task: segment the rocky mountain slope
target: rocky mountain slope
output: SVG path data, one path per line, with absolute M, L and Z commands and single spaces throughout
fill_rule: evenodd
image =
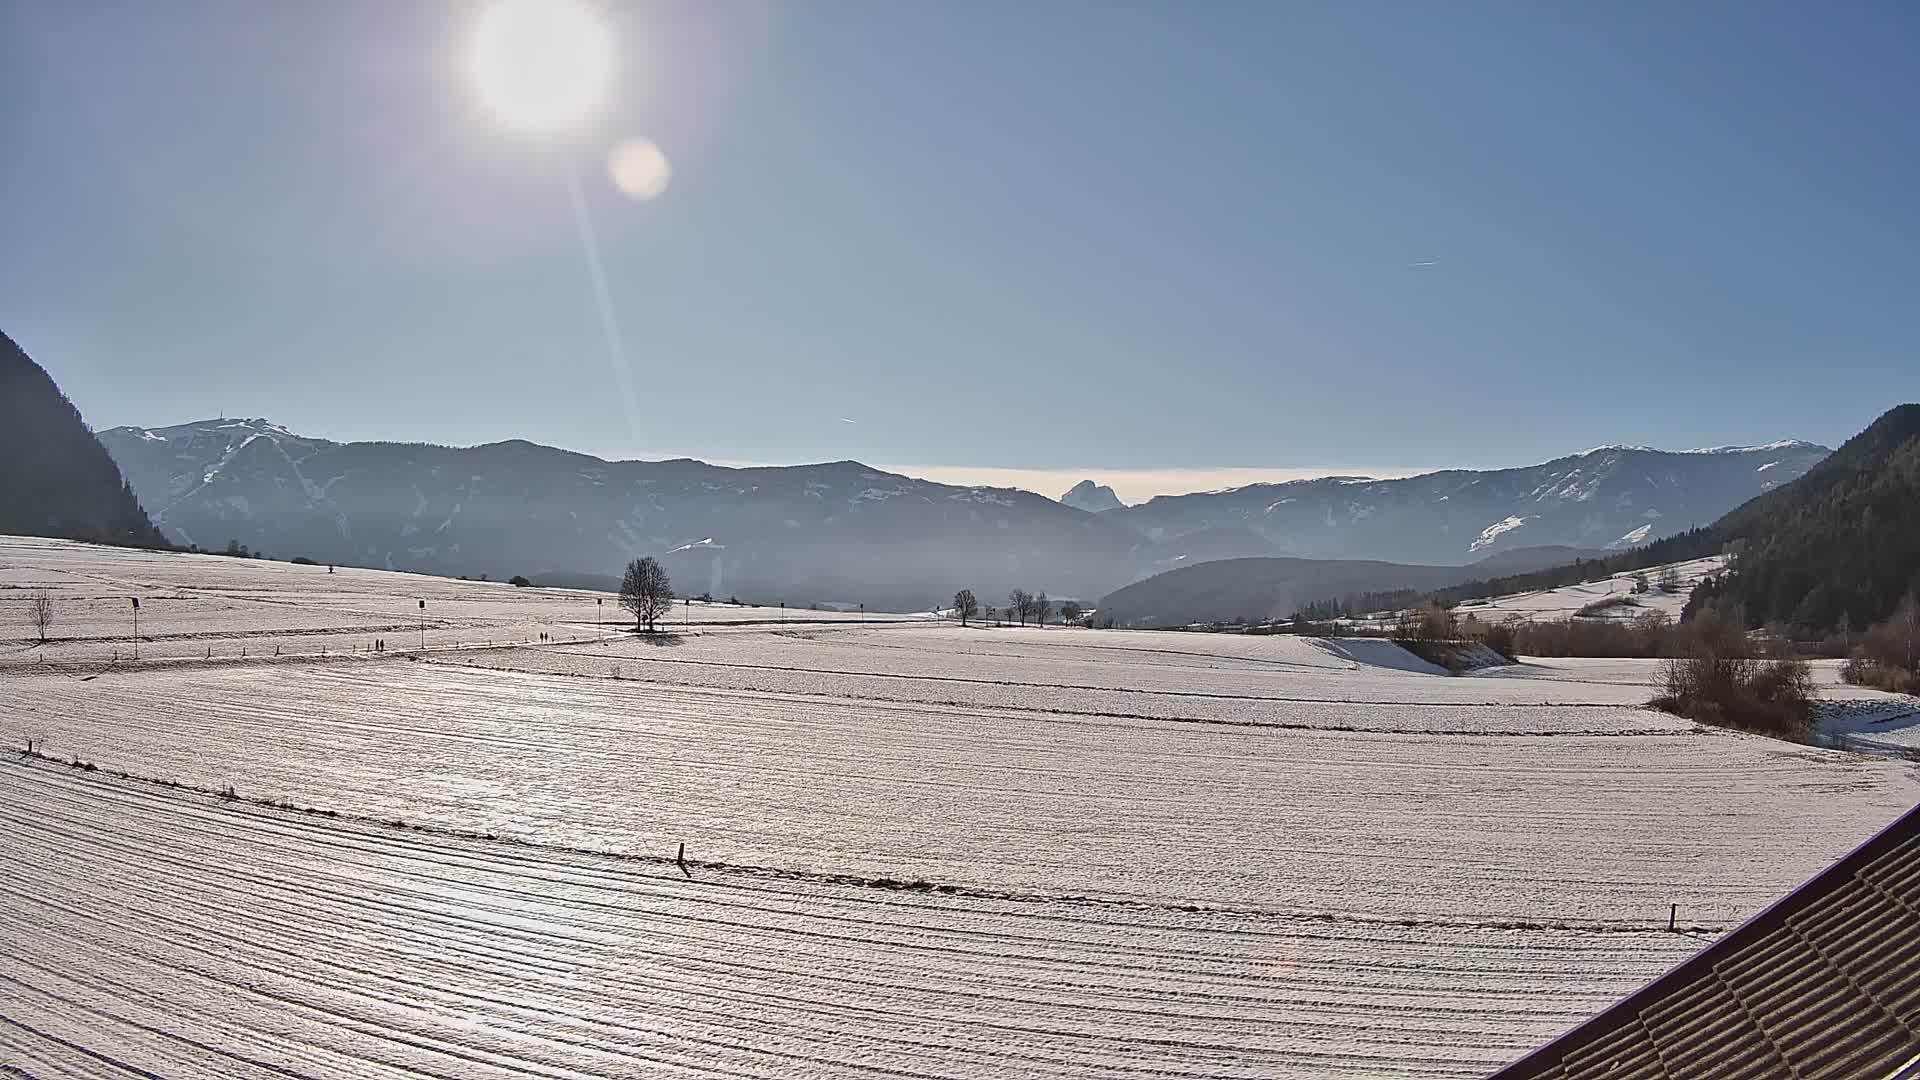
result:
M 1641 447 L 1602 447 L 1534 466 L 1490 471 L 1452 470 L 1393 480 L 1334 477 L 1157 498 L 1102 514 L 1162 545 L 1229 532 L 1258 538 L 1276 554 L 1313 558 L 1380 559 L 1413 563 L 1458 564 L 1511 548 L 1552 545 L 1622 549 L 1708 523 L 1751 498 L 1798 478 L 1831 451 L 1799 440 L 1762 445 L 1667 452 Z

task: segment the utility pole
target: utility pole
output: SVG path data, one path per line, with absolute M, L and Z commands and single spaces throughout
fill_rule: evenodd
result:
M 604 637 L 604 618 L 603 611 L 604 597 L 596 599 L 596 633 L 597 637 Z
M 139 634 L 139 617 L 140 603 L 138 597 L 130 597 L 131 602 L 133 623 L 133 659 L 138 660 Z
M 418 601 L 419 609 L 419 639 L 420 651 L 424 652 L 424 614 L 425 602 L 423 598 Z

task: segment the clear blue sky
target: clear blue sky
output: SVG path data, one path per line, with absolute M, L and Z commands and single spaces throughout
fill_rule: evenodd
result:
M 0 324 L 51 371 L 96 426 L 259 414 L 315 435 L 472 443 L 516 436 L 600 453 L 771 462 L 831 459 L 1085 472 L 1176 468 L 1477 466 L 1526 463 L 1605 441 L 1681 446 L 1799 437 L 1836 442 L 1920 389 L 1920 5 L 1909 3 L 931 3 L 903 0 L 608 5 L 619 36 L 617 92 L 588 133 L 558 145 L 507 132 L 478 106 L 460 55 L 476 9 L 460 2 L 0 1 Z M 584 178 L 617 318 L 642 387 L 645 430 L 632 431 L 619 399 L 564 181 L 569 160 Z M 605 180 L 604 152 L 628 134 L 654 138 L 674 163 L 672 188 L 652 203 L 626 200 Z

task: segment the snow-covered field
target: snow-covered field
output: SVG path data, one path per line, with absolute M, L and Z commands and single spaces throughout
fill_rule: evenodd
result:
M 1631 572 L 1623 572 L 1598 581 L 1464 602 L 1455 609 L 1462 618 L 1470 613 L 1487 622 L 1526 620 L 1557 620 L 1573 618 L 1590 605 L 1610 601 L 1614 602 L 1586 617 L 1622 620 L 1658 613 L 1677 621 L 1695 584 L 1725 568 L 1725 557 L 1714 556 Z M 1677 587 L 1669 592 L 1658 587 L 1663 573 L 1668 567 L 1674 571 Z M 1643 578 L 1649 586 L 1645 592 L 1635 594 L 1636 578 Z
M 1612 933 L 1438 924 L 1402 925 L 1043 898 L 1014 899 L 856 887 L 759 872 L 697 869 L 689 881 L 673 865 L 430 834 L 258 808 L 39 763 L 8 765 L 0 793 L 10 873 L 1 880 L 0 1061 L 32 1076 L 625 1077 L 1081 1077 L 1470 1076 L 1576 1013 L 1595 1010 L 1646 972 L 1676 961 L 1697 939 L 1645 929 Z
M 379 570 L 319 566 L 164 552 L 111 551 L 63 541 L 0 536 L 0 604 L 9 608 L 0 624 L 0 660 L 101 661 L 130 658 L 134 650 L 134 598 L 139 598 L 140 657 L 229 658 L 267 654 L 298 655 L 363 651 L 382 638 L 388 651 L 494 646 L 549 637 L 582 641 L 619 634 L 633 622 L 609 594 L 567 589 L 516 588 L 506 583 L 467 581 Z M 927 617 L 757 607 L 724 603 L 679 603 L 662 625 L 699 629 L 756 625 L 927 622 Z M 51 646 L 30 648 L 36 638 L 16 609 L 44 589 L 56 603 Z
M 1384 644 L 1202 634 L 989 628 L 694 606 L 691 625 L 654 643 L 597 634 L 589 595 L 415 577 L 0 539 L 0 655 L 0 737 L 94 769 L 8 754 L 0 768 L 0 1063 L 33 1076 L 1433 1077 L 1481 1075 L 1700 947 L 1920 800 L 1911 763 L 1711 731 L 1641 708 L 1655 664 L 1555 659 L 1449 679 L 1394 660 Z M 443 618 L 421 655 L 351 647 L 404 618 L 420 596 Z M 15 610 L 41 584 L 55 588 L 63 642 L 34 646 Z M 1882 715 L 1893 698 L 1841 686 L 1822 669 L 1837 714 Z M 143 596 L 141 661 L 130 655 L 113 598 Z M 1688 933 L 1665 932 L 1669 903 Z

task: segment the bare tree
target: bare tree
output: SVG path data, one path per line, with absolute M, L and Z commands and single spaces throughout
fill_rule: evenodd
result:
M 669 614 L 674 597 L 669 578 L 663 567 L 651 556 L 629 562 L 621 584 L 619 601 L 622 607 L 636 615 L 636 629 L 643 627 L 649 633 L 653 632 L 655 621 L 662 616 Z
M 1046 623 L 1049 602 L 1046 594 L 1043 590 L 1038 596 L 1034 598 L 1035 615 L 1037 623 L 1043 627 Z
M 1032 597 L 1023 589 L 1016 588 L 1009 593 L 1008 616 L 1018 618 L 1020 625 L 1024 625 L 1031 608 Z
M 49 628 L 54 621 L 54 607 L 50 593 L 43 589 L 37 593 L 29 600 L 27 610 L 27 620 L 36 632 L 40 643 L 44 644 L 47 640 Z
M 953 601 L 953 607 L 961 619 L 963 626 L 967 625 L 969 620 L 979 614 L 979 605 L 977 599 L 970 589 L 962 589 L 955 594 Z
M 1659 590 L 1663 593 L 1672 594 L 1681 591 L 1682 584 L 1680 576 L 1676 567 L 1670 565 L 1663 568 L 1659 574 L 1657 580 Z
M 1061 607 L 1061 616 L 1064 625 L 1078 625 L 1084 613 L 1083 609 L 1077 601 L 1069 600 L 1063 603 Z

